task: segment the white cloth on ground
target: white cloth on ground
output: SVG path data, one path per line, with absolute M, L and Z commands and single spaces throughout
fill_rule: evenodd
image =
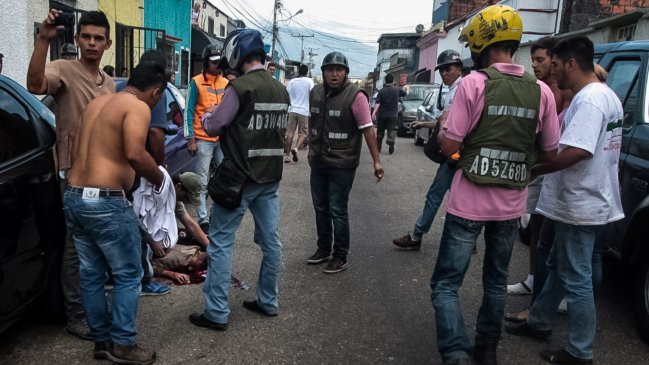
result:
M 168 249 L 174 247 L 178 240 L 178 229 L 175 216 L 176 196 L 174 187 L 170 175 L 163 167 L 159 166 L 164 176 L 164 179 L 160 190 L 156 192 L 154 184 L 142 177 L 140 181 L 140 185 L 133 195 L 133 207 L 135 212 L 141 220 L 143 225 L 147 231 L 155 241 L 159 241 Z

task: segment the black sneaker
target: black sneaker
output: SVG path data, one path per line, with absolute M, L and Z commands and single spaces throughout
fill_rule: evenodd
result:
M 473 354 L 474 363 L 477 365 L 497 365 L 497 345 L 493 344 L 486 344 L 484 345 L 477 345 L 474 347 Z
M 505 331 L 513 335 L 524 337 L 528 337 L 543 340 L 547 340 L 551 337 L 552 331 L 550 330 L 537 330 L 530 326 L 527 322 L 523 322 L 523 323 L 505 326 Z
M 331 260 L 331 253 L 320 249 L 318 248 L 316 252 L 311 256 L 307 259 L 307 263 L 310 264 L 317 264 Z
M 85 319 L 81 319 L 73 322 L 69 322 L 66 327 L 67 332 L 76 336 L 81 339 L 85 340 L 90 341 L 94 340 L 90 333 L 90 329 Z
M 153 363 L 156 359 L 156 354 L 154 351 L 142 348 L 135 344 L 131 346 L 125 346 L 114 343 L 112 352 L 111 352 L 113 364 L 146 365 Z
M 270 317 L 275 317 L 279 314 L 276 312 L 269 312 L 262 307 L 261 306 L 257 301 L 258 300 L 247 300 L 243 302 L 243 307 L 251 311 L 257 312 L 265 316 Z
M 593 359 L 584 359 L 575 357 L 566 350 L 564 349 L 560 350 L 545 350 L 540 353 L 541 358 L 551 363 L 558 364 L 593 364 Z
M 204 317 L 204 315 L 200 313 L 192 313 L 189 317 L 189 321 L 193 324 L 197 326 L 211 329 L 221 331 L 227 330 L 227 323 L 220 323 L 211 321 Z
M 390 144 L 389 147 L 389 154 L 393 154 L 394 152 L 394 144 Z
M 348 264 L 346 260 L 344 260 L 337 258 L 333 258 L 323 270 L 324 273 L 328 274 L 332 274 L 340 272 L 345 270 L 348 268 Z
M 297 149 L 292 149 L 291 151 L 292 157 L 292 161 L 296 163 L 298 162 L 298 160 Z

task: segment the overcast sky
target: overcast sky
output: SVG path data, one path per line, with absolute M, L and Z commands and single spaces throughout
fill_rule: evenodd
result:
M 325 0 L 282 0 L 282 13 L 277 15 L 279 28 L 287 26 L 299 28 L 301 34 L 307 35 L 314 34 L 318 39 L 306 39 L 304 44 L 318 42 L 321 53 L 326 53 L 334 48 L 347 52 L 353 57 L 359 58 L 359 62 L 366 64 L 372 61 L 361 61 L 359 56 L 354 55 L 356 43 L 347 41 L 339 41 L 337 37 L 351 38 L 375 49 L 379 48 L 376 42 L 381 33 L 414 32 L 417 24 L 423 24 L 426 30 L 430 27 L 432 19 L 432 0 Z M 209 0 L 216 6 L 234 18 L 242 19 L 248 27 L 272 30 L 273 0 Z M 301 39 L 282 34 L 282 41 L 286 49 L 299 49 Z M 290 21 L 284 21 L 302 8 L 303 13 L 297 15 Z M 316 32 L 323 32 L 334 36 L 321 35 Z M 267 31 L 265 36 L 270 40 L 270 35 Z M 368 66 L 367 72 L 373 70 Z

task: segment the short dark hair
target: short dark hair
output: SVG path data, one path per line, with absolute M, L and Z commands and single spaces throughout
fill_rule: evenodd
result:
M 547 36 L 539 39 L 534 42 L 531 47 L 531 53 L 533 54 L 536 50 L 541 49 L 547 50 L 546 51 L 551 58 L 552 56 L 552 51 L 553 47 L 557 44 L 557 40 L 553 37 Z
M 139 64 L 134 68 L 128 81 L 126 86 L 132 86 L 142 91 L 143 91 L 151 87 L 157 87 L 164 88 L 167 81 L 165 70 L 161 65 L 151 62 L 145 62 Z
M 102 27 L 106 28 L 106 38 L 109 39 L 110 37 L 110 24 L 104 12 L 100 11 L 89 11 L 83 13 L 79 19 L 76 31 L 78 35 L 82 26 L 91 25 Z
M 582 71 L 587 71 L 594 72 L 594 46 L 592 41 L 585 36 L 576 36 L 561 40 L 552 48 L 552 54 L 563 62 L 567 62 L 569 59 L 573 58 L 579 66 Z
M 385 78 L 384 76 L 385 83 L 391 83 L 395 80 L 394 79 L 393 75 L 389 74 L 386 74 Z
M 269 62 L 267 66 L 267 67 L 271 67 L 271 66 L 275 67 L 277 66 L 275 62 Z
M 308 66 L 304 64 L 301 64 L 298 69 L 298 74 L 301 76 L 306 76 L 308 73 Z
M 109 65 L 105 65 L 103 68 L 103 71 L 110 76 L 113 77 L 115 76 L 114 73 L 115 70 L 113 66 Z
M 164 56 L 159 52 L 155 50 L 151 49 L 149 49 L 142 54 L 140 58 L 140 63 L 149 62 L 159 65 L 164 69 L 166 69 L 166 60 Z
M 243 63 L 249 63 L 247 62 L 257 61 L 264 65 L 265 61 L 265 55 L 261 53 L 256 53 L 254 52 L 250 54 L 245 58 Z M 272 66 L 271 65 L 275 66 L 277 65 L 273 62 L 269 62 L 268 66 Z

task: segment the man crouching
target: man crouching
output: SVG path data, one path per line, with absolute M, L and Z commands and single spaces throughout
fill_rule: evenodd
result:
M 138 220 L 125 194 L 132 186 L 136 173 L 145 178 L 159 188 L 163 183 L 164 177 L 151 156 L 145 149 L 145 142 L 149 126 L 150 110 L 159 100 L 166 82 L 164 69 L 158 65 L 141 64 L 134 69 L 125 89 L 118 93 L 101 96 L 89 103 L 82 116 L 81 128 L 75 144 L 75 156 L 64 197 L 64 207 L 67 225 L 72 232 L 80 260 L 81 296 L 91 334 L 95 342 L 94 358 L 106 359 L 118 364 L 152 364 L 155 360 L 156 352 L 138 347 L 135 342 L 135 321 L 143 271 L 140 262 L 141 250 Z M 104 287 L 109 267 L 114 279 L 112 302 L 112 316 L 108 313 Z

